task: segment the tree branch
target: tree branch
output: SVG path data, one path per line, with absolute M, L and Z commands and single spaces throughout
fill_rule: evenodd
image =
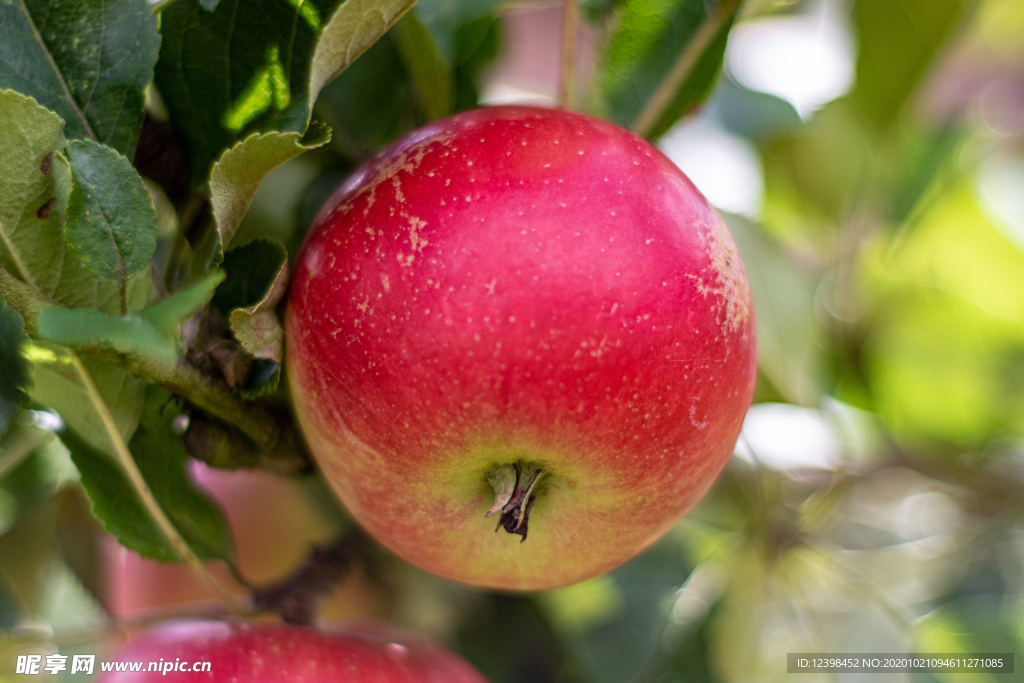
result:
M 569 108 L 571 102 L 574 71 L 575 43 L 576 35 L 577 4 L 576 0 L 564 0 L 562 48 L 561 61 L 561 79 L 558 97 L 558 107 L 565 109 Z
M 225 384 L 205 376 L 196 368 L 182 359 L 171 365 L 139 354 L 126 353 L 99 346 L 82 346 L 72 350 L 92 356 L 136 376 L 159 385 L 181 396 L 200 409 L 221 420 L 236 427 L 262 450 L 271 450 L 278 439 L 278 429 L 275 420 L 261 408 L 240 398 Z M 38 339 L 38 314 L 45 305 L 59 306 L 32 291 L 30 287 L 13 276 L 0 264 L 0 293 L 10 307 L 20 314 L 24 320 L 26 331 L 31 338 Z
M 321 599 L 331 591 L 337 583 L 347 575 L 355 563 L 368 555 L 369 542 L 355 524 L 328 546 L 313 547 L 304 564 L 289 576 L 274 584 L 254 590 L 253 595 L 256 611 L 276 611 L 286 623 L 308 625 L 313 623 Z

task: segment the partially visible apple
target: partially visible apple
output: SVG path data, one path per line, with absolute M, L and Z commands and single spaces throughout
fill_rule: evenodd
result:
M 679 169 L 650 144 L 603 121 L 560 110 L 507 107 L 472 111 L 431 124 L 392 146 L 346 181 L 321 213 L 297 258 L 286 321 L 288 374 L 297 414 L 313 454 L 346 507 L 380 541 L 413 564 L 447 577 L 502 589 L 542 589 L 573 583 L 613 568 L 650 544 L 698 501 L 730 456 L 752 395 L 756 358 L 750 298 L 744 270 L 725 224 Z
M 487 683 L 483 676 L 457 655 L 423 639 L 382 624 L 351 624 L 339 630 L 321 631 L 298 626 L 234 623 L 215 621 L 180 621 L 165 624 L 147 631 L 116 654 L 114 662 L 142 662 L 142 672 L 106 672 L 97 679 L 97 683 L 143 683 L 168 680 L 168 672 L 174 681 L 216 683 Z M 194 671 L 195 664 L 209 662 L 208 671 Z M 159 663 L 159 671 L 149 671 L 149 662 Z

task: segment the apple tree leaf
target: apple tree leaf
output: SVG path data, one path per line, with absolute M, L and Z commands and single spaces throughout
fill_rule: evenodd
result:
M 309 150 L 326 144 L 330 139 L 331 130 L 323 124 L 312 124 L 305 136 L 292 132 L 281 133 L 276 131 L 253 134 L 226 151 L 214 165 L 211 173 L 210 182 L 213 209 L 222 247 L 229 245 L 246 213 L 259 186 L 266 174 L 281 164 Z
M 226 253 L 223 265 L 228 277 L 214 296 L 213 304 L 229 322 L 230 328 L 243 349 L 256 360 L 249 378 L 242 395 L 253 397 L 274 389 L 278 381 L 280 364 L 283 353 L 284 331 L 275 309 L 287 287 L 288 277 L 287 251 L 279 243 L 267 240 L 256 240 Z
M 391 33 L 394 37 L 395 43 L 416 97 L 417 102 L 426 120 L 436 120 L 451 113 L 453 92 L 450 65 L 442 58 L 430 33 L 418 17 L 418 13 L 415 9 L 408 13 L 396 24 Z
M 598 74 L 598 82 L 606 117 L 621 126 L 637 130 L 646 137 L 657 138 L 708 95 L 720 69 L 728 35 L 741 0 L 626 0 L 621 9 L 621 16 L 607 46 Z
M 74 183 L 68 208 L 67 240 L 77 257 L 95 277 L 103 281 L 116 284 L 122 289 L 127 287 L 128 279 L 149 266 L 155 253 L 157 231 L 156 212 L 151 198 L 138 174 L 127 159 L 111 148 L 88 140 L 70 142 L 65 149 L 71 166 Z
M 146 393 L 139 427 L 129 444 L 129 449 L 155 497 L 172 522 L 197 555 L 203 558 L 218 558 L 230 562 L 235 558 L 232 536 L 224 515 L 218 506 L 194 487 L 186 471 L 189 460 L 182 440 L 173 428 L 173 421 L 181 413 L 170 392 L 151 385 Z M 81 474 L 81 481 L 92 503 L 92 511 L 121 544 L 148 558 L 172 562 L 180 559 L 149 515 L 129 481 L 115 461 L 69 430 L 62 438 Z
M 60 151 L 64 144 L 63 123 L 58 115 L 37 104 L 32 98 L 7 90 L 0 92 L 0 176 L 0 265 L 64 306 L 92 308 L 114 314 L 120 313 L 120 291 L 116 285 L 98 280 L 65 246 L 65 214 L 72 190 L 72 169 Z M 108 445 L 106 434 L 87 397 L 76 372 L 53 352 L 46 351 L 31 363 L 32 380 L 28 388 L 31 399 L 56 410 L 67 423 L 104 450 Z M 131 437 L 137 423 L 144 382 L 95 360 L 86 361 L 125 438 Z M 128 280 L 126 296 L 129 312 L 140 310 L 149 299 L 151 280 L 147 271 Z
M 478 0 L 474 2 L 466 2 L 462 0 L 420 0 L 414 12 L 429 34 L 441 59 L 451 68 L 455 68 L 460 58 L 459 31 L 466 26 L 494 14 L 505 4 L 502 0 Z
M 99 450 L 108 452 L 111 447 L 106 431 L 88 396 L 79 376 L 66 357 L 52 350 L 41 348 L 29 358 L 32 362 L 32 383 L 29 389 L 31 399 L 58 412 L 68 426 Z M 120 369 L 86 356 L 82 360 L 90 372 L 123 437 L 129 440 L 138 424 L 146 383 Z M 61 278 L 53 298 L 68 307 L 96 309 L 111 315 L 120 313 L 120 297 L 116 286 L 98 280 L 72 255 L 60 262 Z M 129 313 L 140 311 L 148 300 L 152 280 L 147 270 L 128 280 L 127 295 Z
M 177 348 L 173 338 L 162 334 L 150 323 L 138 315 L 133 314 L 122 317 L 113 317 L 91 308 L 70 309 L 48 306 L 43 308 L 38 317 L 38 335 L 44 340 L 72 348 L 108 348 L 123 353 L 145 356 L 167 364 L 173 364 L 177 358 Z
M 26 395 L 25 388 L 29 378 L 28 364 L 21 352 L 22 345 L 27 339 L 22 318 L 0 299 L 0 436 L 6 433 L 11 419 L 18 413 Z
M 349 157 L 362 158 L 417 127 L 425 119 L 478 106 L 478 97 L 474 83 L 475 75 L 497 55 L 497 40 L 494 13 L 502 4 L 494 0 L 466 2 L 459 0 L 420 0 L 410 12 L 341 74 L 323 89 L 317 102 L 316 116 L 331 124 L 336 143 Z M 426 33 L 420 33 L 412 24 L 420 24 Z
M 349 66 L 413 7 L 417 0 L 348 0 L 338 8 L 326 27 L 316 47 L 309 82 L 308 104 L 310 108 L 322 88 Z
M 860 46 L 856 67 L 856 85 L 852 97 L 868 121 L 879 127 L 885 127 L 893 122 L 943 44 L 974 2 L 970 0 L 857 0 L 853 5 L 853 18 Z
M 70 168 L 59 151 L 64 145 L 63 122 L 58 115 L 40 106 L 30 97 L 8 90 L 0 90 L 0 176 L 3 180 L 0 184 L 0 264 L 13 275 L 51 297 L 55 293 L 61 276 L 60 264 L 65 252 L 64 217 L 71 188 Z
M 254 359 L 252 371 L 241 393 L 248 398 L 253 398 L 276 388 L 283 353 L 284 331 L 275 309 L 287 287 L 288 279 L 287 251 L 279 243 L 267 240 L 256 240 L 226 253 L 224 267 L 228 275 L 224 285 L 218 290 L 213 303 L 227 320 L 234 335 L 245 351 Z
M 41 105 L 57 112 L 65 123 L 64 134 L 71 139 L 90 139 L 107 145 L 129 157 L 133 154 L 143 121 L 144 91 L 151 80 L 161 41 L 156 18 L 145 0 L 6 0 L 0 3 L 0 88 L 11 88 L 32 97 Z
M 195 314 L 212 298 L 217 287 L 225 278 L 224 272 L 215 269 L 184 290 L 140 311 L 139 316 L 150 324 L 164 336 L 173 337 L 179 333 L 181 325 Z
M 99 416 L 95 411 L 77 372 L 64 352 L 37 346 L 29 356 L 32 363 L 32 382 L 28 392 L 32 400 L 57 411 L 69 429 L 100 452 L 113 453 L 107 432 Z M 139 423 L 146 385 L 144 381 L 98 360 L 85 356 L 81 360 L 92 376 L 100 393 L 110 410 L 120 433 L 127 441 L 133 435 Z
M 329 124 L 333 131 L 333 146 L 338 147 L 348 156 L 355 159 L 364 158 L 380 148 L 415 128 L 417 124 L 417 111 L 409 94 L 412 88 L 393 33 L 389 31 L 337 78 L 323 88 L 317 102 L 315 116 Z
M 253 131 L 306 134 L 313 105 L 321 88 L 371 45 L 412 6 L 416 0 L 245 0 L 221 0 L 211 13 L 194 0 L 177 0 L 161 13 L 162 48 L 155 72 L 156 84 L 189 151 L 193 177 L 201 183 L 220 154 Z

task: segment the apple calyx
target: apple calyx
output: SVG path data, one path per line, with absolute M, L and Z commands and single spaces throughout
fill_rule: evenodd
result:
M 487 474 L 487 481 L 495 491 L 495 502 L 485 516 L 489 517 L 498 512 L 501 513 L 495 531 L 503 527 L 507 533 L 522 535 L 521 543 L 527 539 L 528 525 L 536 500 L 533 493 L 538 482 L 546 474 L 542 468 L 532 463 L 517 463 L 501 465 Z

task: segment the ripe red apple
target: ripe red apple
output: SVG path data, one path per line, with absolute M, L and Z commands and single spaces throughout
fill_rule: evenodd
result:
M 117 653 L 114 662 L 143 662 L 141 672 L 111 672 L 101 675 L 96 683 L 140 683 L 169 680 L 165 677 L 169 672 L 175 681 L 214 683 L 275 683 L 343 681 L 347 683 L 487 683 L 483 676 L 457 655 L 425 640 L 380 624 L 352 624 L 339 631 L 324 632 L 302 627 L 267 624 L 235 624 L 217 621 L 181 621 L 164 624 L 148 631 Z M 209 661 L 209 671 L 193 671 L 190 667 Z M 159 671 L 148 671 L 150 661 L 159 663 Z
M 698 501 L 731 454 L 752 394 L 755 372 L 755 341 L 748 285 L 735 246 L 722 220 L 677 167 L 651 145 L 605 122 L 565 111 L 525 107 L 504 107 L 467 112 L 429 125 L 383 152 L 344 184 L 320 214 L 297 259 L 287 315 L 289 381 L 304 434 L 323 472 L 351 513 L 383 544 L 421 568 L 458 580 L 507 589 L 541 589 L 569 584 L 611 569 L 649 545 Z

